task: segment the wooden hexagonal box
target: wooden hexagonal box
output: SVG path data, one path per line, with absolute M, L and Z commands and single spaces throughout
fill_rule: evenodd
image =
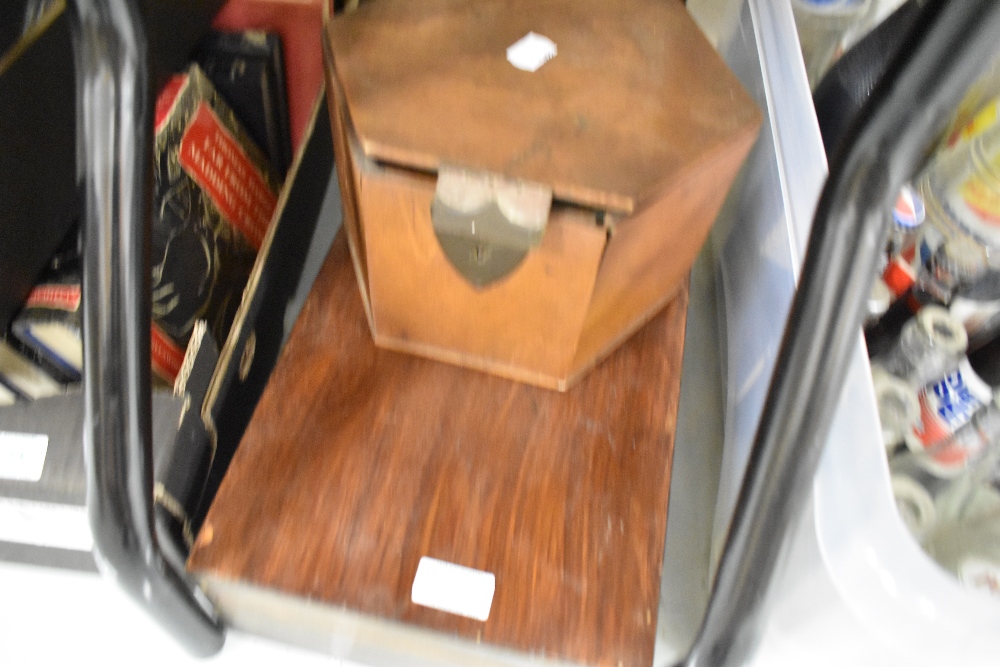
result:
M 328 21 L 325 37 L 329 101 L 346 230 L 374 343 L 560 390 L 585 373 L 660 310 L 680 289 L 760 125 L 760 112 L 679 2 L 658 0 L 422 0 L 379 0 Z

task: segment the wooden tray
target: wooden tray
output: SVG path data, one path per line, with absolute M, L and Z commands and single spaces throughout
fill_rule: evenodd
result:
M 587 664 L 650 665 L 653 653 L 687 301 L 687 288 L 661 313 L 575 387 L 562 394 L 373 346 L 347 249 L 341 233 L 322 268 L 197 539 L 188 565 L 213 597 L 212 582 L 237 582 L 513 649 Z M 411 603 L 411 589 L 418 562 L 423 555 L 494 573 L 497 588 L 485 623 Z

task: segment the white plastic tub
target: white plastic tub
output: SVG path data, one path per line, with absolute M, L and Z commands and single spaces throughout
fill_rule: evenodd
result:
M 910 535 L 895 511 L 867 359 L 860 334 L 815 484 L 811 504 L 805 508 L 779 576 L 766 631 L 755 665 L 1000 665 L 1000 603 L 993 597 L 963 588 L 956 579 L 932 561 Z M 765 126 L 731 206 L 731 231 L 718 246 L 717 277 L 724 345 L 725 435 L 713 536 L 713 556 L 721 549 L 776 357 L 815 206 L 827 169 L 788 0 L 745 0 L 738 24 L 720 39 L 720 50 L 766 114 Z

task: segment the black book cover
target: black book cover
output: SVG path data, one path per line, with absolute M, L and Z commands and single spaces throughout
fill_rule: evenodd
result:
M 211 504 L 279 355 L 283 344 L 333 236 L 330 227 L 339 226 L 341 206 L 336 179 L 330 179 L 333 168 L 333 145 L 325 96 L 320 95 L 313 109 L 304 145 L 299 149 L 288 176 L 291 182 L 281 210 L 277 212 L 274 232 L 263 249 L 264 259 L 255 269 L 238 322 L 226 344 L 220 350 L 220 360 L 202 407 L 202 420 L 213 434 L 213 461 L 199 507 L 192 517 L 192 528 L 197 533 Z M 311 247 L 315 243 L 320 248 L 309 270 Z
M 166 449 L 156 463 L 157 481 L 154 486 L 154 515 L 157 533 L 165 555 L 177 567 L 182 570 L 193 541 L 191 518 L 199 506 L 214 456 L 215 438 L 210 435 L 201 415 L 202 405 L 219 359 L 219 351 L 203 320 L 196 324 L 173 393 L 182 400 L 182 411 L 173 447 Z
M 267 155 L 278 179 L 284 179 L 292 158 L 290 127 L 282 45 L 279 35 L 258 31 L 248 31 L 240 33 L 213 32 L 200 42 L 193 57 L 208 78 L 231 107 L 250 136 Z

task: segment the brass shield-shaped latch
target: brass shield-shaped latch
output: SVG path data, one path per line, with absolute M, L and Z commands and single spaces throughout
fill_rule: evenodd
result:
M 543 236 L 552 202 L 552 190 L 546 186 L 507 179 L 494 174 L 444 167 L 439 170 L 435 196 L 431 209 L 434 231 L 442 248 L 454 267 L 474 286 L 483 287 L 504 277 L 519 265 L 530 249 L 539 245 Z

